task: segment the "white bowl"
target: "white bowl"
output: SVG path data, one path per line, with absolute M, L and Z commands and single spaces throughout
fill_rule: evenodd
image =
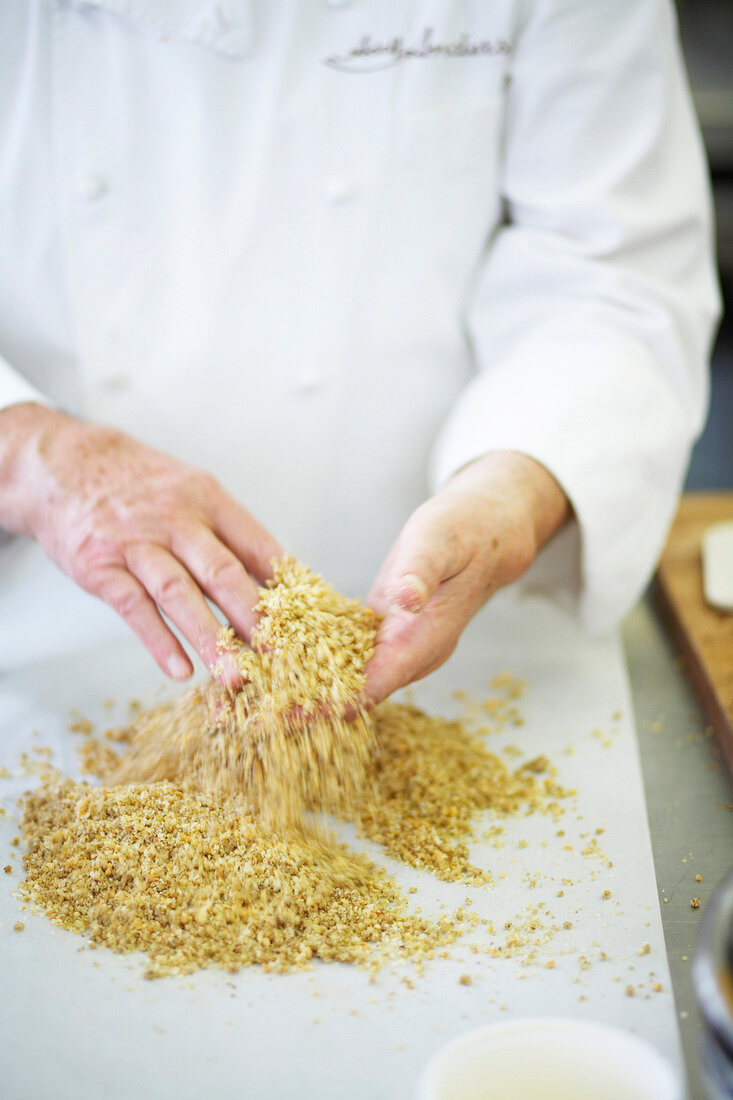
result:
M 417 1100 L 682 1100 L 682 1083 L 668 1062 L 650 1045 L 628 1032 L 608 1025 L 571 1018 L 533 1017 L 506 1021 L 478 1029 L 458 1038 L 437 1052 L 428 1064 L 418 1083 Z

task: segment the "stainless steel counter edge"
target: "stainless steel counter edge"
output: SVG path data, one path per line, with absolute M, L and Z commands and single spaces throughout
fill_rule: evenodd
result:
M 714 735 L 684 673 L 684 669 L 662 621 L 651 593 L 625 619 L 623 630 L 639 744 L 661 911 L 688 1081 L 688 1100 L 708 1100 L 701 1060 L 702 1026 L 691 983 L 691 966 L 697 932 L 706 901 L 733 862 L 733 785 Z M 700 898 L 700 908 L 692 908 L 693 898 Z

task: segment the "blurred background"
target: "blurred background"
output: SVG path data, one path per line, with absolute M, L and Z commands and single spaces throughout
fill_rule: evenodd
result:
M 681 36 L 697 111 L 701 124 L 710 162 L 716 207 L 719 267 L 726 309 L 713 357 L 711 406 L 707 427 L 694 451 L 686 485 L 688 489 L 733 489 L 733 0 L 678 0 Z

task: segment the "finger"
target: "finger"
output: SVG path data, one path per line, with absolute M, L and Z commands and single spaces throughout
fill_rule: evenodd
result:
M 421 612 L 428 604 L 441 583 L 449 579 L 464 568 L 471 556 L 463 546 L 452 521 L 451 512 L 443 506 L 437 508 L 434 502 L 428 502 L 413 515 L 404 528 L 396 545 L 396 552 L 383 588 L 385 597 L 392 605 L 413 613 Z
M 442 638 L 438 641 L 428 638 L 423 638 L 404 643 L 395 637 L 378 644 L 367 668 L 366 696 L 373 703 L 379 703 L 400 688 L 423 678 L 442 665 L 450 656 L 455 648 L 457 638 Z
M 262 583 L 272 576 L 272 562 L 285 556 L 283 549 L 270 533 L 244 508 L 227 493 L 222 488 L 211 502 L 211 516 L 214 531 L 240 561 L 248 573 Z
M 454 650 L 464 628 L 485 601 L 489 593 L 476 569 L 467 569 L 441 584 L 427 607 L 418 615 L 393 610 L 381 625 L 374 654 L 367 668 L 367 695 L 375 702 L 380 701 L 399 688 L 427 676 L 446 661 Z
M 166 550 L 153 544 L 139 544 L 127 549 L 126 564 L 158 606 L 181 632 L 201 657 L 209 670 L 213 670 L 220 660 L 216 642 L 222 627 L 208 605 L 201 590 L 181 563 Z
M 193 673 L 193 666 L 178 640 L 164 622 L 154 602 L 139 582 L 124 569 L 110 566 L 102 575 L 93 592 L 119 613 L 147 648 L 163 671 L 174 680 L 185 680 Z
M 257 616 L 254 608 L 259 599 L 259 588 L 236 557 L 208 528 L 199 525 L 187 532 L 185 538 L 179 534 L 173 537 L 171 545 L 174 554 L 223 613 L 239 635 L 249 642 L 257 622 Z

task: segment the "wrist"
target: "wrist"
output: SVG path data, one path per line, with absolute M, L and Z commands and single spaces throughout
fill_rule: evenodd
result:
M 505 498 L 510 496 L 526 527 L 532 534 L 536 553 L 572 516 L 572 506 L 562 487 L 546 467 L 528 455 L 512 451 L 493 451 L 484 455 L 457 471 L 446 485 L 446 490 L 477 491 L 485 495 L 489 505 L 498 497 Z
M 31 515 L 32 511 L 32 456 L 42 450 L 44 434 L 64 415 L 55 410 L 34 402 L 23 402 L 0 409 L 0 527 L 14 534 L 32 535 Z

